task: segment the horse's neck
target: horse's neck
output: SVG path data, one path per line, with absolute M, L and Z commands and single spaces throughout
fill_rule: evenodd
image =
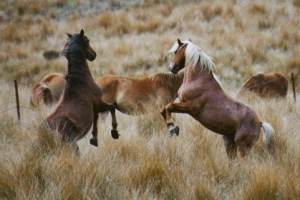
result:
M 93 80 L 90 71 L 88 67 L 87 61 L 80 56 L 75 54 L 67 57 L 68 63 L 68 71 L 66 77 L 65 76 L 66 82 L 64 92 L 64 100 L 79 98 L 81 93 L 83 92 L 87 93 L 84 95 L 87 95 L 90 90 L 87 90 L 87 88 L 90 88 L 92 84 Z
M 216 80 L 214 75 L 213 72 L 206 70 L 197 69 L 187 68 L 184 75 L 183 85 L 186 87 L 189 87 L 189 85 L 199 88 L 200 90 L 203 89 L 203 91 L 211 91 L 211 90 L 224 93 L 223 92 L 221 85 L 220 85 L 218 80 Z
M 79 55 L 75 55 L 77 54 L 68 56 L 68 70 L 66 78 L 68 84 L 71 85 L 78 83 L 84 82 L 88 80 L 92 79 L 92 77 L 86 60 Z
M 172 75 L 174 76 L 173 79 L 173 84 L 170 84 L 170 86 L 176 94 L 183 81 L 184 77 L 184 72 L 179 72 L 178 74 Z

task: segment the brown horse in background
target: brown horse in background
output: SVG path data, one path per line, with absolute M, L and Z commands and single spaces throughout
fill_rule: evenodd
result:
M 175 56 L 174 63 L 170 66 L 170 70 L 175 74 L 184 67 L 185 70 L 183 82 L 179 89 L 177 101 L 169 104 L 165 107 L 161 113 L 167 124 L 171 135 L 178 134 L 180 129 L 174 123 L 171 117 L 171 113 L 187 113 L 202 124 L 202 125 L 216 133 L 223 135 L 227 154 L 231 158 L 236 157 L 238 148 L 242 156 L 247 155 L 260 136 L 261 127 L 264 131 L 263 139 L 269 146 L 274 131 L 271 125 L 265 122 L 261 122 L 253 110 L 245 105 L 234 100 L 225 94 L 215 77 L 213 71 L 215 66 L 210 57 L 201 49 L 190 41 L 181 42 L 178 38 L 178 42 L 173 45 L 169 52 L 174 52 Z
M 30 104 L 33 106 L 38 106 L 41 100 L 46 106 L 52 105 L 57 103 L 63 91 L 65 84 L 65 78 L 63 74 L 59 73 L 52 73 L 45 75 L 41 80 L 32 87 L 30 100 Z
M 180 71 L 178 74 L 160 73 L 142 78 L 134 78 L 121 76 L 111 75 L 106 75 L 100 78 L 96 81 L 98 86 L 100 87 L 103 93 L 102 97 L 102 101 L 107 104 L 115 105 L 116 109 L 123 113 L 130 115 L 138 115 L 151 112 L 162 109 L 166 105 L 171 102 L 175 99 L 177 95 L 177 91 L 182 82 L 184 73 Z M 114 125 L 117 127 L 117 124 Z
M 283 98 L 287 96 L 288 88 L 288 80 L 283 74 L 279 73 L 274 73 L 264 74 L 260 73 L 258 74 L 253 76 L 244 83 L 239 93 L 239 96 L 243 96 L 248 92 L 252 92 L 261 97 L 266 98 L 274 98 L 283 97 Z
M 106 104 L 101 101 L 101 97 L 102 93 L 100 88 L 95 83 L 91 74 L 86 60 L 93 61 L 96 57 L 95 51 L 90 47 L 88 38 L 84 35 L 84 31 L 82 29 L 81 32 L 77 34 L 68 34 L 69 39 L 64 48 L 63 53 L 68 61 L 68 71 L 66 77 L 65 76 L 66 82 L 64 89 L 63 95 L 54 111 L 47 117 L 46 122 L 49 128 L 57 133 L 60 138 L 78 152 L 79 148 L 78 149 L 77 141 L 85 136 L 93 124 L 97 126 L 98 113 L 108 111 L 114 110 L 114 106 Z M 90 142 L 92 144 L 97 146 L 97 138 L 93 137 Z M 93 132 L 93 135 L 98 134 Z M 93 130 L 97 130 L 97 128 Z
M 160 73 L 142 78 L 136 78 L 120 76 L 112 75 L 106 75 L 100 78 L 96 81 L 98 86 L 103 90 L 102 101 L 108 104 L 115 104 L 117 109 L 121 112 L 127 114 L 131 115 L 135 115 L 142 114 L 147 112 L 151 112 L 151 109 L 157 110 L 163 108 L 167 104 L 171 102 L 176 98 L 178 89 L 182 82 L 184 73 L 182 72 L 177 74 L 165 73 Z

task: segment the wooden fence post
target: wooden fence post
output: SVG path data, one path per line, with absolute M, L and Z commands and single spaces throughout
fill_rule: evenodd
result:
M 291 80 L 293 93 L 293 97 L 295 102 L 296 102 L 296 95 L 295 84 L 295 80 L 294 73 L 291 73 Z
M 15 92 L 16 99 L 16 103 L 17 111 L 18 121 L 21 122 L 20 107 L 19 99 L 18 86 L 17 80 L 14 80 Z

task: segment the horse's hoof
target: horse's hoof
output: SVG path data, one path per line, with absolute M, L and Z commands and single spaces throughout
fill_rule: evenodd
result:
M 174 135 L 178 136 L 179 134 L 179 127 L 178 126 L 174 126 L 170 128 L 169 131 L 171 136 L 175 136 Z
M 98 146 L 98 142 L 96 138 L 92 138 L 91 140 L 90 138 L 90 144 L 96 146 L 97 147 Z
M 119 138 L 118 130 L 113 129 L 112 128 L 111 133 L 112 138 L 117 139 Z

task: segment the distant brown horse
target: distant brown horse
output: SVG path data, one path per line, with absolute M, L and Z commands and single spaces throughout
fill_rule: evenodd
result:
M 269 146 L 274 131 L 271 125 L 265 122 L 261 122 L 253 110 L 243 104 L 236 101 L 226 95 L 218 83 L 213 74 L 214 64 L 209 56 L 201 49 L 190 41 L 181 42 L 179 38 L 169 51 L 175 53 L 174 63 L 170 66 L 170 70 L 175 73 L 185 67 L 185 72 L 183 82 L 178 91 L 178 99 L 174 102 L 167 105 L 162 111 L 162 115 L 166 122 L 171 135 L 178 134 L 180 129 L 174 123 L 171 117 L 171 113 L 187 113 L 207 128 L 223 136 L 227 153 L 230 158 L 236 157 L 238 148 L 242 156 L 247 155 L 252 147 L 258 139 L 262 127 L 264 131 L 263 139 Z
M 90 47 L 88 38 L 84 35 L 84 31 L 82 29 L 81 32 L 77 34 L 68 34 L 69 39 L 64 48 L 63 53 L 68 61 L 68 71 L 66 77 L 66 83 L 64 89 L 63 95 L 54 111 L 47 117 L 46 122 L 49 128 L 57 133 L 62 140 L 69 144 L 78 152 L 78 148 L 77 141 L 86 135 L 93 123 L 97 126 L 95 122 L 97 121 L 99 112 L 111 111 L 114 110 L 114 106 L 106 104 L 101 101 L 101 97 L 102 93 L 100 88 L 95 83 L 91 74 L 86 60 L 93 61 L 96 57 L 95 51 Z M 92 144 L 97 146 L 97 138 L 93 137 L 90 142 Z M 93 136 L 97 134 L 93 132 Z M 97 128 L 93 130 L 97 130 Z
M 171 102 L 177 97 L 177 93 L 178 89 L 182 82 L 184 73 L 183 72 L 178 74 L 164 73 L 160 73 L 142 78 L 136 78 L 120 76 L 112 75 L 106 75 L 98 79 L 96 82 L 103 92 L 102 101 L 108 104 L 115 104 L 117 109 L 121 112 L 132 115 L 137 114 L 141 114 L 147 112 L 151 110 L 160 110 L 166 105 Z
M 36 106 L 41 102 L 42 100 L 45 105 L 52 105 L 58 102 L 59 99 L 63 91 L 65 84 L 65 78 L 63 74 L 59 73 L 51 73 L 46 75 L 38 82 L 39 83 L 34 84 L 33 88 L 32 88 L 30 100 L 31 105 Z
M 248 92 L 252 92 L 256 94 L 261 97 L 266 98 L 286 97 L 287 96 L 288 88 L 288 80 L 283 74 L 279 73 L 274 73 L 264 74 L 260 73 L 254 76 L 253 76 L 245 82 L 240 91 L 238 94 L 242 96 Z

